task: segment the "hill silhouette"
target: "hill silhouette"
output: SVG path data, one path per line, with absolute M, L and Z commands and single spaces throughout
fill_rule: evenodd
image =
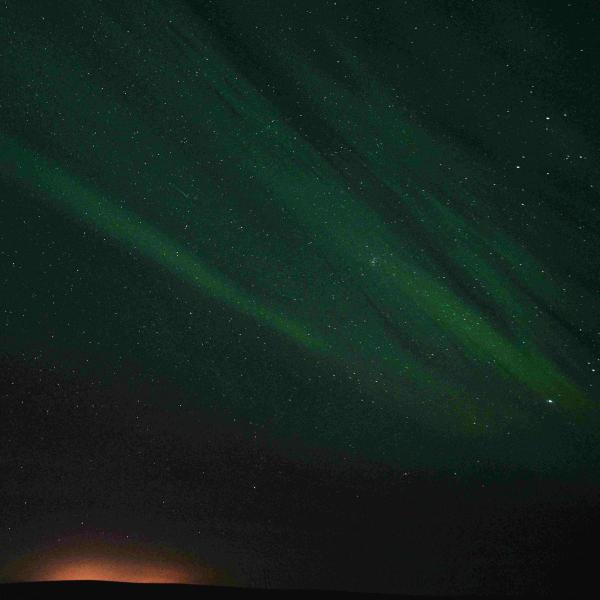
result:
M 394 594 L 367 593 L 333 590 L 298 590 L 230 587 L 220 586 L 209 586 L 190 584 L 155 584 L 84 580 L 86 581 L 77 581 L 24 582 L 0 584 L 0 598 L 84 598 L 94 594 L 98 597 L 159 598 L 237 598 L 241 599 L 261 597 L 292 599 L 324 595 L 329 598 L 342 599 L 347 597 L 355 599 L 364 598 L 399 598 L 403 600 L 422 599 L 429 596 L 418 596 Z M 461 598 L 453 595 L 447 598 Z M 468 598 L 474 598 L 478 596 L 469 595 Z M 446 596 L 435 596 L 435 598 L 443 598 Z

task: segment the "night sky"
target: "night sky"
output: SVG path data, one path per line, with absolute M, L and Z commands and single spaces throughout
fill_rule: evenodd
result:
M 600 11 L 597 2 L 290 0 L 3 0 L 0 11 L 0 579 L 107 578 L 434 594 L 561 590 L 592 578 L 593 557 L 584 546 L 600 534 L 600 316 L 598 303 L 600 152 Z

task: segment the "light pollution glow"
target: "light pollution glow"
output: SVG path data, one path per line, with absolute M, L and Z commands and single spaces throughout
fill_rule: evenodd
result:
M 213 569 L 200 566 L 186 557 L 163 548 L 115 543 L 85 543 L 71 542 L 65 547 L 48 547 L 21 558 L 5 570 L 9 580 L 24 581 L 70 581 L 81 580 L 112 581 L 136 583 L 215 584 L 215 573 Z
M 195 581 L 186 570 L 178 566 L 155 563 L 146 563 L 135 560 L 113 560 L 105 558 L 90 558 L 78 559 L 74 558 L 63 562 L 51 563 L 40 567 L 40 574 L 35 579 L 39 581 L 61 581 L 82 580 L 115 581 L 138 583 L 194 583 Z

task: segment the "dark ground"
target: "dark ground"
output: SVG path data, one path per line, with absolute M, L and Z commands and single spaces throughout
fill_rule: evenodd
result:
M 418 595 L 418 596 L 314 590 L 290 590 L 248 589 L 228 587 L 209 587 L 190 585 L 166 584 L 139 584 L 87 581 L 75 582 L 56 582 L 3 584 L 0 589 L 3 598 L 15 597 L 45 598 L 49 595 L 56 598 L 105 597 L 106 595 L 124 597 L 207 598 L 252 598 L 256 597 L 281 598 L 299 598 L 323 596 L 337 600 L 348 598 L 357 599 L 396 598 L 400 600 L 427 599 L 431 596 Z M 463 598 L 501 598 L 505 596 L 482 596 L 470 595 L 468 596 L 446 596 L 459 600 Z M 432 596 L 436 598 L 444 598 L 445 596 Z

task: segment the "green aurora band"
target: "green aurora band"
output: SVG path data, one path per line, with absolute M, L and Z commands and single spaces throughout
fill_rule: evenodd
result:
M 589 451 L 598 415 L 587 374 L 579 366 L 594 361 L 592 350 L 577 332 L 593 332 L 599 323 L 593 307 L 598 302 L 582 277 L 564 278 L 574 260 L 568 249 L 557 262 L 539 251 L 545 228 L 556 240 L 573 238 L 573 224 L 550 211 L 539 218 L 539 231 L 520 230 L 506 214 L 536 197 L 560 197 L 546 177 L 533 175 L 522 198 L 499 181 L 487 158 L 474 156 L 416 119 L 384 72 L 373 68 L 373 52 L 331 26 L 313 45 L 292 38 L 278 44 L 276 24 L 261 38 L 246 24 L 248 6 L 220 2 L 222 22 L 204 20 L 185 3 L 148 1 L 117 11 L 111 4 L 84 1 L 77 5 L 83 25 L 80 39 L 62 34 L 60 16 L 29 26 L 14 9 L 2 31 L 18 29 L 22 51 L 9 47 L 1 65 L 21 101 L 3 100 L 7 117 L 0 122 L 0 175 L 19 203 L 41 199 L 64 220 L 116 241 L 128 255 L 138 255 L 190 288 L 200 308 L 206 299 L 255 322 L 267 344 L 286 349 L 279 360 L 288 367 L 298 360 L 320 374 L 334 372 L 344 382 L 334 411 L 320 410 L 317 397 L 301 425 L 293 411 L 267 426 L 272 436 L 283 439 L 289 429 L 299 427 L 307 445 L 347 449 L 396 464 L 428 462 L 416 449 L 413 457 L 402 452 L 424 433 L 471 440 L 480 456 L 540 468 L 578 460 Z M 263 388 L 263 407 L 245 406 L 244 392 L 228 400 L 232 413 L 260 416 L 273 410 L 267 387 Z M 555 135 L 590 156 L 595 154 L 583 134 L 563 123 Z M 244 58 L 243 40 L 256 56 L 268 56 L 270 72 L 262 74 L 251 54 Z M 196 387 L 194 351 L 190 350 L 184 386 Z M 264 4 L 257 2 L 251 22 L 269 21 Z M 187 352 L 175 328 L 173 361 Z M 348 407 L 345 424 L 341 402 L 362 404 L 361 413 Z M 311 432 L 312 419 L 321 423 L 328 434 Z M 281 82 L 282 92 L 268 90 L 267 79 Z M 596 174 L 582 171 L 578 179 L 594 183 Z M 526 440 L 507 451 L 509 436 Z M 558 442 L 555 458 L 539 456 Z M 436 458 L 436 464 L 456 466 L 456 460 Z M 397 423 L 401 443 L 389 433 Z M 550 105 L 546 111 L 557 121 L 559 113 Z

